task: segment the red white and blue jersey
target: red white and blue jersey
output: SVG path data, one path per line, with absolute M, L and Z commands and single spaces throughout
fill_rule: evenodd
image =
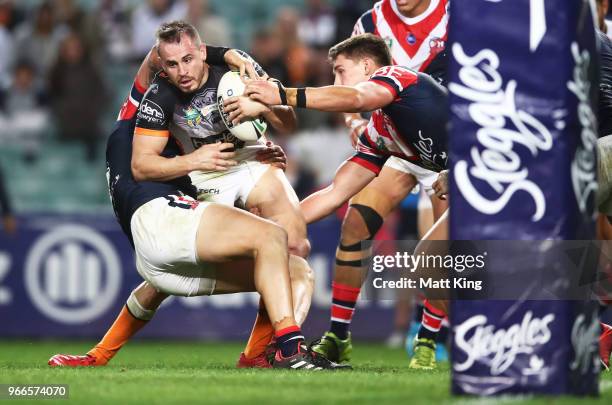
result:
M 432 0 L 427 10 L 417 17 L 410 18 L 402 15 L 397 8 L 395 0 L 381 0 L 375 4 L 373 8 L 364 13 L 355 24 L 352 35 L 371 33 L 384 39 L 390 49 L 394 64 L 404 66 L 414 70 L 430 74 L 439 82 L 444 83 L 446 74 L 446 55 L 445 48 L 448 35 L 449 5 L 449 0 Z
M 130 93 L 122 105 L 117 118 L 117 121 L 133 119 L 136 115 L 141 101 L 147 89 L 139 83 L 137 79 L 135 79 L 130 90 Z
M 448 155 L 446 131 L 447 115 L 447 90 L 428 75 L 399 66 L 388 66 L 378 69 L 369 80 L 386 88 L 394 95 L 394 102 L 373 112 L 366 129 L 359 139 L 356 153 L 350 160 L 378 174 L 389 156 L 396 156 L 426 169 L 438 172 L 446 168 Z

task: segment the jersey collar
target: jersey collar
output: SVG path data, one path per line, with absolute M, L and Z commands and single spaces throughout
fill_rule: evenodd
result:
M 429 7 L 422 14 L 415 17 L 410 18 L 405 16 L 401 14 L 397 7 L 396 0 L 390 0 L 391 6 L 394 12 L 398 17 L 403 22 L 408 25 L 413 25 L 420 22 L 430 15 L 437 7 L 440 1 L 441 0 L 431 0 Z

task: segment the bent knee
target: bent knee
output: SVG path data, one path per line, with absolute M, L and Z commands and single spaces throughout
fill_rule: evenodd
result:
M 307 238 L 301 238 L 297 239 L 290 239 L 288 243 L 288 249 L 290 254 L 298 256 L 302 258 L 306 258 L 310 254 L 311 248 L 311 244 Z
M 309 285 L 314 286 L 314 281 L 315 279 L 314 272 L 308 263 L 304 258 L 295 255 L 291 255 L 290 260 L 290 264 L 289 268 L 290 272 L 290 277 L 292 281 L 299 281 Z
M 383 217 L 373 209 L 367 206 L 358 204 L 355 204 L 350 206 L 343 221 L 341 231 L 341 240 L 344 245 L 357 243 L 374 237 L 384 222 Z

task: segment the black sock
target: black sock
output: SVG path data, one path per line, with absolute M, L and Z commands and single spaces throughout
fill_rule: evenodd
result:
M 289 357 L 294 355 L 298 352 L 299 348 L 299 344 L 304 341 L 304 337 L 299 326 L 295 325 L 295 326 L 288 327 L 278 331 L 275 333 L 276 341 L 277 348 L 280 350 L 283 357 Z

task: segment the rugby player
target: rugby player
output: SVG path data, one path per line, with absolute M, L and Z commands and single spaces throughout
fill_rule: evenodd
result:
M 69 356 L 61 355 L 55 356 L 50 360 L 50 364 L 75 366 L 80 365 L 105 365 L 127 341 L 134 334 L 150 319 L 161 302 L 167 295 L 155 289 L 149 283 L 144 283 L 131 294 L 125 307 L 111 328 L 100 343 L 85 356 Z M 140 69 L 129 99 L 126 102 L 119 117 L 120 121 L 130 121 L 133 129 L 134 115 L 137 109 L 144 90 L 150 79 L 147 66 L 151 65 L 155 68 L 156 53 L 150 53 Z M 311 272 L 306 265 L 304 273 L 293 272 L 295 288 L 293 292 L 296 303 L 301 303 L 296 309 L 301 324 L 306 315 L 310 304 L 310 298 L 312 291 L 312 279 Z M 258 158 L 274 163 L 281 163 L 285 156 L 276 149 L 265 149 L 258 153 Z M 260 310 L 259 324 L 265 327 L 267 335 L 271 325 L 266 313 Z M 235 56 L 242 71 L 246 70 L 254 77 L 254 71 L 252 65 Z M 221 147 L 229 145 L 210 145 L 216 149 L 218 155 Z M 269 344 L 269 335 L 267 340 L 263 342 L 263 348 Z M 300 265 L 300 261 L 292 257 L 292 262 Z M 255 342 L 261 345 L 261 335 Z M 264 317 L 266 322 L 260 322 Z M 270 367 L 267 361 L 265 366 Z M 249 343 L 253 340 L 253 334 Z
M 329 214 L 371 182 L 381 170 L 387 160 L 393 156 L 435 173 L 445 168 L 447 163 L 446 127 L 447 111 L 447 90 L 428 75 L 392 64 L 391 56 L 384 40 L 371 34 L 362 34 L 343 41 L 330 49 L 329 54 L 335 76 L 335 85 L 318 88 L 285 88 L 278 82 L 252 82 L 247 85 L 246 92 L 252 98 L 270 105 L 283 104 L 326 111 L 373 112 L 367 127 L 359 139 L 356 155 L 340 167 L 331 186 L 303 200 L 301 205 L 308 224 Z M 411 362 L 412 368 L 419 368 L 422 356 L 418 355 L 422 348 L 430 355 L 435 343 L 434 338 L 444 316 L 440 309 L 432 306 L 436 312 L 432 316 L 436 328 L 420 328 L 415 347 L 415 358 L 419 362 Z M 346 308 L 349 295 L 345 290 L 341 297 L 334 301 L 340 311 L 346 312 L 353 311 L 351 307 Z M 232 100 L 227 100 L 225 109 L 230 112 L 230 119 L 240 122 L 242 114 L 233 111 Z M 358 245 L 353 249 L 360 251 L 362 246 Z M 353 296 L 357 296 L 359 287 Z
M 349 201 L 349 206 L 342 223 L 340 239 L 336 252 L 336 261 L 332 286 L 332 298 L 330 328 L 312 349 L 337 361 L 350 362 L 352 349 L 351 338 L 349 330 L 356 303 L 365 274 L 365 259 L 372 254 L 367 247 L 368 241 L 374 238 L 386 218 L 418 184 L 421 190 L 418 208 L 419 230 L 425 233 L 447 208 L 447 202 L 434 197 L 431 190 L 432 183 L 437 177 L 437 173 L 391 155 L 377 177 Z M 445 83 L 446 63 L 445 43 L 447 39 L 449 2 L 445 0 L 383 0 L 378 2 L 358 19 L 354 27 L 352 36 L 368 33 L 376 35 L 384 39 L 390 49 L 393 64 L 427 73 L 441 83 Z M 351 130 L 351 142 L 356 145 L 358 138 L 367 126 L 368 120 L 357 114 L 345 114 L 345 123 Z M 428 325 L 436 323 L 438 317 L 430 313 L 434 310 L 427 302 L 423 315 Z

